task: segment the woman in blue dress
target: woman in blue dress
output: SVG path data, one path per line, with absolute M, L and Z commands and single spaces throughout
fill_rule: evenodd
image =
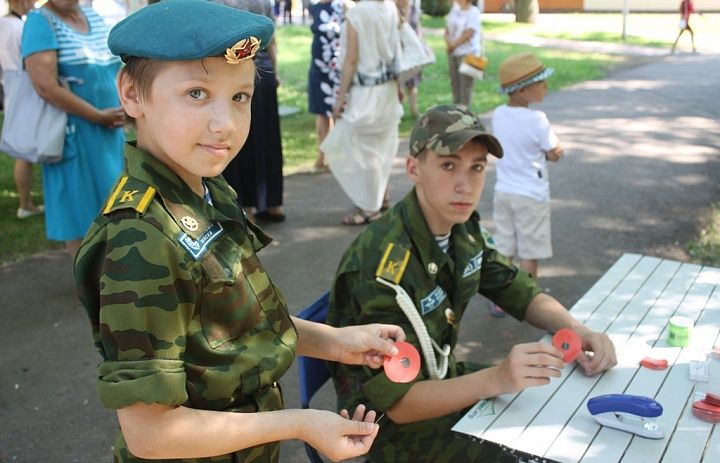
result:
M 107 46 L 108 31 L 100 16 L 92 8 L 79 6 L 79 0 L 49 0 L 44 7 L 28 15 L 23 31 L 21 51 L 26 69 L 38 94 L 51 104 L 68 112 L 63 159 L 57 164 L 43 164 L 43 185 L 45 197 L 46 236 L 51 240 L 64 241 L 68 252 L 74 257 L 81 240 L 100 209 L 123 167 L 124 113 L 120 106 L 115 84 L 115 78 L 120 66 L 119 60 L 111 54 Z M 69 90 L 58 82 L 69 84 Z
M 343 20 L 346 4 L 344 0 L 321 0 L 308 8 L 312 19 L 311 30 L 313 34 L 313 39 L 311 49 L 311 61 L 308 82 L 308 109 L 310 113 L 316 114 L 316 134 L 318 147 L 322 142 L 333 125 L 332 108 L 336 101 L 336 92 L 340 75 L 337 68 L 337 58 L 339 53 L 341 24 Z M 324 154 L 319 148 L 314 167 L 318 170 L 327 170 Z

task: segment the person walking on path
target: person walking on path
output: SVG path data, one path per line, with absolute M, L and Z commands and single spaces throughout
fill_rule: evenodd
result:
M 313 37 L 311 48 L 311 61 L 308 76 L 308 108 L 309 112 L 316 115 L 316 140 L 318 153 L 314 165 L 315 172 L 328 172 L 328 166 L 323 152 L 319 147 L 333 126 L 334 122 L 332 110 L 336 102 L 336 94 L 340 80 L 338 58 L 340 46 L 340 39 L 341 29 L 346 9 L 354 4 L 345 0 L 322 0 L 309 6 L 309 14 L 311 18 L 311 30 Z
M 483 0 L 478 1 L 479 5 L 475 6 L 470 0 L 456 0 L 446 18 L 445 39 L 453 103 L 470 106 L 475 78 L 460 73 L 459 69 L 466 55 L 481 56 L 483 52 L 481 43 L 482 31 L 481 17 L 483 5 Z
M 9 72 L 22 71 L 21 49 L 20 51 L 22 32 L 24 23 L 23 17 L 34 8 L 34 2 L 30 0 L 9 0 L 9 14 L 0 18 L 0 71 L 3 77 L 4 99 L 7 102 L 11 95 L 9 93 L 10 89 L 5 80 Z M 35 205 L 32 198 L 31 193 L 33 178 L 33 165 L 28 161 L 21 159 L 15 159 L 13 174 L 19 198 L 19 206 L 16 213 L 17 218 L 22 219 L 43 213 L 44 205 Z M 5 120 L 13 116 L 6 111 Z M 3 107 L 8 108 L 7 103 Z
M 388 204 L 387 189 L 393 161 L 397 153 L 399 124 L 403 113 L 394 65 L 396 57 L 400 50 L 399 17 L 395 3 L 382 0 L 363 0 L 346 12 L 341 41 L 342 69 L 336 104 L 332 111 L 337 122 L 320 147 L 327 157 L 330 169 L 340 185 L 355 205 L 355 210 L 341 219 L 344 225 L 362 225 L 378 220 Z
M 256 253 L 272 241 L 258 226 L 246 220 L 234 192 L 221 175 L 228 162 L 236 156 L 248 135 L 257 69 L 253 57 L 268 44 L 274 31 L 272 19 L 203 0 L 175 0 L 149 5 L 115 25 L 107 43 L 126 62 L 117 79 L 122 105 L 134 122 L 138 140 L 125 146 L 126 166 L 84 240 L 75 263 L 76 292 L 90 319 L 95 346 L 103 359 L 98 367 L 97 393 L 104 406 L 116 411 L 120 429 L 113 447 L 113 462 L 132 463 L 161 460 L 189 463 L 276 463 L 279 459 L 279 440 L 302 439 L 337 461 L 366 453 L 378 432 L 374 413 L 359 405 L 351 415 L 346 411 L 285 410 L 279 381 L 297 354 L 378 368 L 386 355 L 396 355 L 398 350 L 389 339 L 404 340 L 404 333 L 398 326 L 371 324 L 340 329 L 291 317 L 282 294 L 267 275 Z
M 694 32 L 690 25 L 690 17 L 695 11 L 694 5 L 692 0 L 682 0 L 679 9 L 680 14 L 679 27 L 679 32 L 672 46 L 671 53 L 675 53 L 676 47 L 680 38 L 685 31 L 689 32 L 691 39 L 692 49 L 694 53 L 696 50 L 694 39 Z

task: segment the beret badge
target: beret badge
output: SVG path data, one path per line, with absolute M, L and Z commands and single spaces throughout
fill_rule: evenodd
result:
M 259 49 L 261 44 L 260 40 L 253 36 L 251 36 L 241 40 L 231 47 L 226 50 L 225 57 L 227 64 L 237 64 L 247 59 L 253 58 Z

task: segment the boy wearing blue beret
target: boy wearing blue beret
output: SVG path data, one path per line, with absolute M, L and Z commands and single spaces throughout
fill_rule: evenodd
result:
M 195 462 L 278 462 L 280 440 L 301 438 L 335 460 L 366 454 L 378 431 L 374 413 L 359 405 L 350 418 L 348 411 L 284 410 L 278 382 L 297 354 L 377 368 L 385 356 L 398 352 L 389 339 L 404 339 L 404 332 L 396 326 L 377 324 L 338 329 L 290 317 L 283 296 L 264 271 L 255 253 L 271 242 L 269 237 L 245 218 L 233 192 L 220 175 L 246 140 L 250 123 L 250 106 L 256 73 L 253 55 L 269 43 L 274 27 L 269 19 L 202 0 L 169 0 L 146 7 L 117 24 L 108 37 L 110 49 L 127 63 L 118 76 L 119 93 L 124 110 L 134 121 L 138 139 L 126 147 L 126 167 L 83 242 L 74 264 L 78 295 L 90 318 L 95 344 L 103 359 L 98 368 L 98 394 L 103 405 L 116 410 L 121 430 L 114 444 L 114 462 L 137 462 L 152 460 Z

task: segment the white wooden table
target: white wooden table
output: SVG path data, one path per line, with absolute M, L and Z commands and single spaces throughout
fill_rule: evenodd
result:
M 596 462 L 720 463 L 720 427 L 696 418 L 691 410 L 694 401 L 702 399 L 706 392 L 720 393 L 720 359 L 709 356 L 710 382 L 696 382 L 689 379 L 689 360 L 705 358 L 715 345 L 720 344 L 720 269 L 625 253 L 573 307 L 570 312 L 593 330 L 607 333 L 614 342 L 618 356 L 618 366 L 600 375 L 588 378 L 575 363 L 566 365 L 562 377 L 543 387 L 530 388 L 516 395 L 506 395 L 478 402 L 452 429 L 483 441 L 494 442 L 517 454 L 521 461 Z M 665 439 L 653 440 L 599 425 L 585 407 L 589 398 L 611 392 L 651 396 L 663 406 L 664 412 L 656 421 L 665 431 Z M 674 315 L 686 316 L 696 322 L 689 347 L 670 347 L 666 342 L 668 319 Z M 638 365 L 645 356 L 667 359 L 670 365 L 667 370 L 651 370 Z

